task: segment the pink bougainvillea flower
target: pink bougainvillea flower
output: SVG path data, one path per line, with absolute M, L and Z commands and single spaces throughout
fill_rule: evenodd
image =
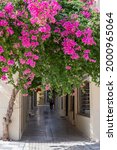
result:
M 71 70 L 71 66 L 66 66 L 66 70 Z
M 9 54 L 12 55 L 13 55 L 13 51 L 11 50 Z
M 2 72 L 8 72 L 9 68 L 8 70 L 8 67 L 2 67 Z
M 13 47 L 17 49 L 20 48 L 20 43 L 14 43 Z
M 27 31 L 23 29 L 21 32 L 22 36 L 25 37 L 29 37 L 30 33 L 29 35 L 29 31 L 28 33 Z
M 23 75 L 26 75 L 31 73 L 31 70 L 29 69 L 27 69 L 23 71 Z
M 34 60 L 31 64 L 30 62 L 30 65 L 33 69 L 35 67 L 36 63 Z
M 24 65 L 26 62 L 27 61 L 21 58 L 20 60 L 20 64 Z
M 21 40 L 22 40 L 22 46 L 26 48 L 30 48 L 31 46 L 30 38 L 29 38 L 25 36 L 23 36 Z
M 47 35 L 42 35 L 41 39 L 44 41 L 46 41 L 46 38 L 47 40 L 50 36 L 50 34 L 45 34 Z
M 35 41 L 31 42 L 31 46 L 34 48 L 37 48 L 35 47 L 39 46 L 39 42 L 33 42 Z
M 6 75 L 4 75 L 0 78 L 4 81 L 6 81 L 8 79 Z
M 1 11 L 0 12 L 0 18 L 4 18 L 5 17 L 5 13 Z
M 36 64 L 36 62 L 31 59 L 29 59 L 26 61 L 26 65 L 27 64 L 34 68 Z
M 75 34 L 76 31 L 79 25 L 79 22 L 77 21 L 72 22 L 70 21 L 66 21 L 61 25 L 64 27 L 65 31 L 63 31 L 62 35 L 63 33 L 65 34 L 66 33 L 66 36 L 70 34 Z M 64 32 L 65 32 L 65 33 L 64 33 Z
M 39 28 L 38 31 L 44 33 L 49 33 L 51 31 L 51 27 L 47 24 L 44 26 Z
M 96 45 L 96 44 L 93 37 L 88 36 L 87 38 L 86 36 L 82 38 L 82 42 L 86 45 Z
M 0 47 L 0 53 L 1 55 L 4 51 L 3 47 L 1 45 Z
M 10 34 L 8 35 L 13 35 L 14 33 L 13 29 L 10 27 L 7 29 L 7 32 Z
M 81 8 L 85 11 L 89 11 L 89 7 L 85 5 L 86 6 L 84 6 Z
M 96 0 L 91 0 L 86 3 L 88 5 L 93 5 L 95 1 Z
M 85 18 L 89 19 L 91 17 L 91 13 L 87 11 L 82 11 L 81 13 Z
M 66 31 L 61 32 L 61 36 L 64 37 L 68 37 L 68 36 L 70 33 L 69 32 L 65 30 Z
M 92 29 L 88 27 L 89 28 L 86 28 L 83 32 L 83 34 L 89 36 L 87 37 L 91 37 L 93 32 L 93 30 Z
M 77 19 L 78 17 L 78 15 L 76 14 L 72 14 L 71 17 L 71 19 Z
M 17 15 L 12 13 L 11 15 L 10 13 L 10 18 L 13 19 L 17 19 Z
M 75 52 L 75 47 L 77 44 L 74 40 L 67 38 L 65 38 L 62 43 L 64 51 L 64 54 L 71 55 L 73 55 Z
M 24 86 L 23 86 L 26 91 L 28 89 L 28 85 L 24 84 Z
M 76 37 L 78 37 L 78 38 L 82 36 L 82 31 L 80 30 L 79 29 L 76 33 Z
M 4 27 L 8 25 L 8 22 L 5 20 L 0 20 L 0 26 L 3 26 Z
M 96 60 L 92 59 L 89 59 L 90 62 L 96 63 Z
M 77 51 L 81 51 L 81 46 L 79 46 L 74 49 Z
M 23 94 L 23 97 L 27 97 L 29 95 L 27 94 Z
M 54 31 L 56 33 L 60 33 L 61 32 L 60 28 L 57 27 Z
M 12 13 L 14 9 L 14 7 L 12 3 L 13 2 L 8 2 L 4 8 L 4 10 L 8 13 Z
M 0 62 L 6 62 L 6 58 L 4 56 L 0 56 Z
M 76 53 L 72 55 L 71 58 L 72 59 L 74 59 L 75 60 L 80 58 L 78 54 Z
M 36 75 L 32 72 L 29 76 L 30 80 L 33 80 L 35 76 Z
M 32 25 L 36 23 L 37 23 L 37 18 L 30 18 L 30 21 Z
M 0 37 L 2 37 L 4 33 L 2 29 L 0 32 Z
M 32 3 L 28 2 L 28 9 L 31 15 L 31 20 L 30 20 L 32 24 L 39 24 L 43 26 L 46 25 L 47 21 L 52 22 L 50 23 L 55 23 L 56 19 L 54 18 L 57 14 L 58 12 L 61 8 L 61 7 L 58 2 L 54 1 L 42 1 L 38 2 L 40 1 L 36 1 Z
M 37 41 L 37 36 L 34 36 L 34 35 L 30 38 L 33 40 Z
M 39 56 L 37 55 L 33 55 L 33 59 L 36 60 L 40 59 L 39 58 Z
M 10 66 L 14 65 L 15 64 L 14 60 L 8 60 L 7 64 Z
M 100 13 L 99 8 L 94 8 L 93 10 L 97 13 L 99 13 L 99 11 Z
M 86 50 L 84 50 L 83 58 L 86 60 L 89 60 L 89 56 L 90 50 L 88 49 Z
M 89 54 L 90 52 L 90 50 L 88 49 L 86 50 L 84 50 L 85 55 L 86 54 Z
M 32 57 L 33 54 L 30 50 L 29 52 L 25 52 L 24 55 L 24 56 L 28 57 Z
M 84 52 L 83 57 L 85 60 L 89 60 L 89 54 L 85 53 Z
M 29 81 L 25 84 L 29 86 L 30 84 L 31 86 L 31 83 L 33 82 Z
M 43 33 L 46 33 L 47 31 L 47 29 L 44 25 L 42 28 L 41 26 L 38 30 Z
M 65 29 L 70 31 L 73 27 L 73 25 L 71 21 L 66 21 L 63 25 L 63 26 Z

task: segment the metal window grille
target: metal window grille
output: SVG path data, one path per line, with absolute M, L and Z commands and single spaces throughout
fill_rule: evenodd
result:
M 85 116 L 90 117 L 90 85 L 88 81 L 86 81 L 84 86 L 83 87 L 79 89 L 79 98 L 80 110 L 80 114 Z

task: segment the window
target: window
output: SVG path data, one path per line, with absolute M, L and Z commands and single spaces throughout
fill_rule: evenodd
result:
M 90 117 L 90 85 L 88 81 L 86 81 L 83 87 L 79 89 L 79 107 L 80 113 L 79 111 L 80 114 L 85 116 Z

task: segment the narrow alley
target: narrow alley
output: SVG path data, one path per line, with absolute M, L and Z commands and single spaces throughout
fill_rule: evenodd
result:
M 97 143 L 90 142 L 90 140 L 84 137 L 72 124 L 68 122 L 65 118 L 58 116 L 54 110 L 50 111 L 49 106 L 47 105 L 43 106 L 40 106 L 36 108 L 34 112 L 34 116 L 30 117 L 30 119 L 28 122 L 28 124 L 21 140 L 17 142 L 17 141 L 10 142 L 6 142 L 0 141 L 0 150 L 99 150 L 99 144 Z

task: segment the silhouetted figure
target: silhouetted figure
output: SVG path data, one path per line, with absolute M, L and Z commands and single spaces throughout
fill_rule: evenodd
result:
M 50 110 L 53 110 L 53 107 L 54 103 L 52 99 L 50 102 Z

